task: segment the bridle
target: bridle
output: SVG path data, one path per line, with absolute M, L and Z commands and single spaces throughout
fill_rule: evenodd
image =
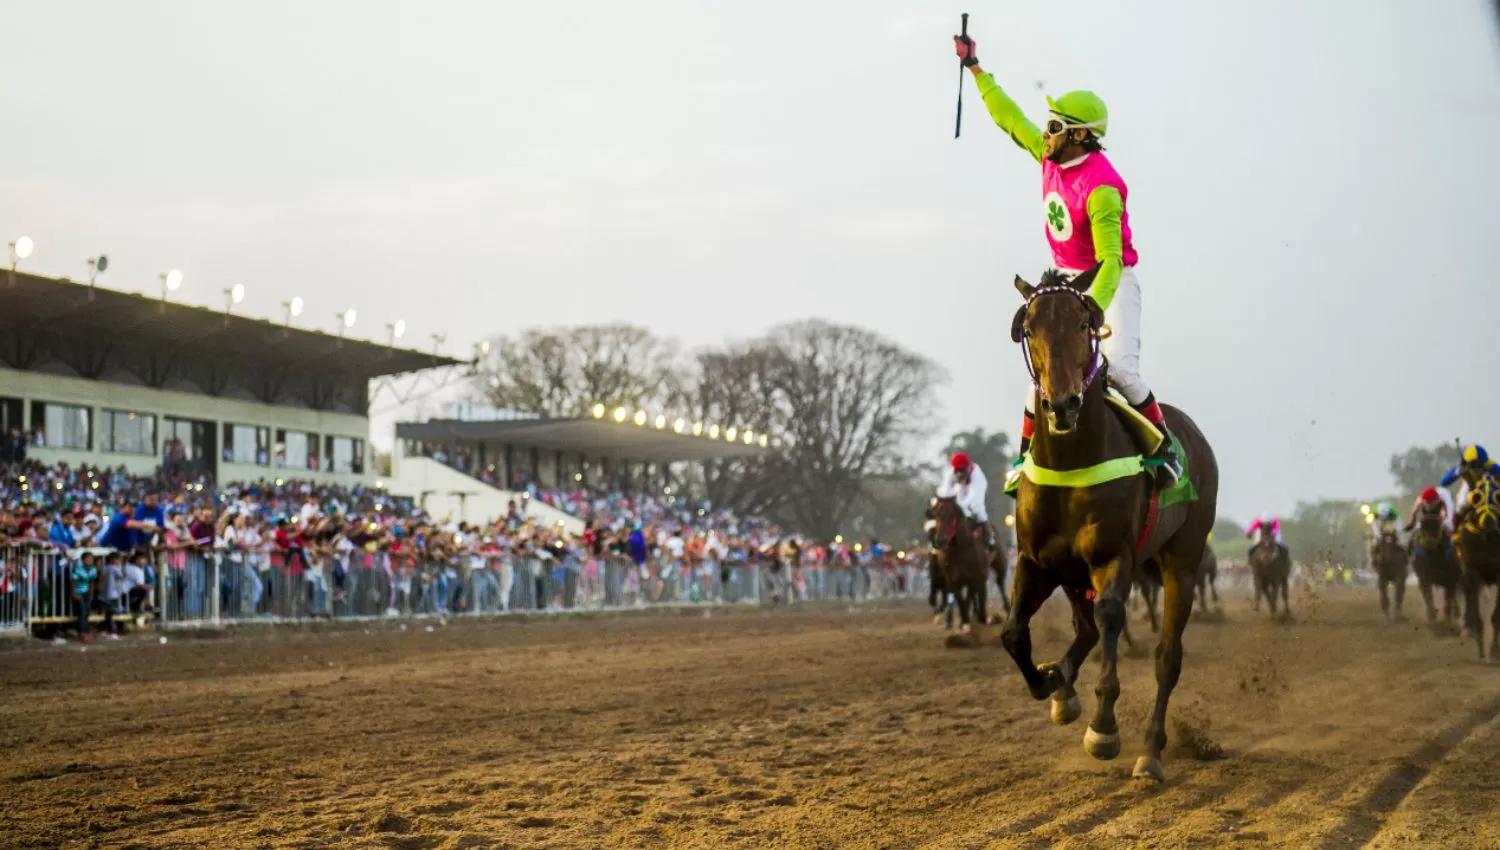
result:
M 1025 341 L 1029 334 L 1025 328 L 1025 320 L 1034 302 L 1046 295 L 1065 293 L 1077 299 L 1084 307 L 1090 317 L 1089 335 L 1090 363 L 1088 371 L 1084 378 L 1083 389 L 1086 393 L 1099 373 L 1103 360 L 1100 353 L 1100 342 L 1109 335 L 1102 323 L 1102 316 L 1097 307 L 1088 297 L 1067 285 L 1053 285 L 1037 288 L 1013 317 L 1011 332 L 1012 341 L 1021 344 L 1024 361 L 1034 389 L 1040 398 L 1045 400 L 1046 396 L 1041 386 L 1029 346 Z

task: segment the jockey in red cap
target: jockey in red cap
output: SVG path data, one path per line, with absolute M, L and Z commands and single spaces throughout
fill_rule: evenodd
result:
M 1405 530 L 1410 533 L 1418 523 L 1419 515 L 1425 513 L 1436 513 L 1441 519 L 1443 529 L 1447 532 L 1452 533 L 1453 507 L 1450 502 L 1452 495 L 1446 490 L 1430 486 L 1425 488 L 1411 508 Z
M 938 498 L 954 498 L 967 517 L 985 532 L 987 545 L 994 546 L 992 530 L 989 525 L 986 506 L 987 480 L 983 472 L 965 452 L 959 451 L 954 454 L 937 491 Z

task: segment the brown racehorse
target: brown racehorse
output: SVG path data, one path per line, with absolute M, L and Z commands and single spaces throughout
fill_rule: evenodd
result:
M 1219 606 L 1219 597 L 1217 592 L 1216 583 L 1218 571 L 1218 564 L 1216 556 L 1211 547 L 1206 545 L 1204 551 L 1203 562 L 1199 569 L 1197 595 L 1201 613 L 1208 613 L 1208 597 L 1211 590 L 1214 606 Z
M 953 497 L 938 498 L 933 508 L 936 525 L 934 532 L 934 556 L 945 587 L 956 596 L 961 626 L 967 632 L 988 620 L 987 586 L 991 568 L 992 554 L 979 532 L 970 530 L 968 520 Z M 971 631 L 976 645 L 978 641 L 978 631 Z
M 1126 621 L 1126 604 L 1139 569 L 1155 575 L 1164 588 L 1163 626 L 1156 654 L 1157 693 L 1145 737 L 1146 754 L 1135 763 L 1134 776 L 1161 782 L 1168 702 L 1181 674 L 1183 652 L 1182 635 L 1191 613 L 1193 591 L 1216 509 L 1218 471 L 1214 454 L 1197 426 L 1183 412 L 1163 406 L 1170 428 L 1178 436 L 1198 498 L 1152 512 L 1154 483 L 1144 471 L 1082 486 L 1043 486 L 1023 476 L 1017 494 L 1018 557 L 1010 616 L 1002 636 L 1034 699 L 1053 698 L 1053 722 L 1070 724 L 1082 713 L 1074 688 L 1079 668 L 1103 633 L 1103 651 L 1096 709 L 1084 737 L 1084 749 L 1097 759 L 1114 759 L 1121 749 L 1115 710 L 1119 695 L 1118 646 Z M 1059 273 L 1050 271 L 1036 288 L 1017 277 L 1016 286 L 1027 301 L 1013 320 L 1012 339 L 1021 342 L 1040 412 L 1031 449 L 1033 465 L 1047 470 L 1088 470 L 1110 460 L 1139 458 L 1142 453 L 1132 432 L 1105 397 L 1107 367 L 1099 357 L 1104 312 L 1086 293 L 1096 272 L 1090 271 L 1067 283 Z M 1055 666 L 1034 664 L 1029 622 L 1046 599 L 1060 587 L 1072 604 L 1075 640 Z
M 1493 661 L 1500 661 L 1500 509 L 1500 483 L 1487 475 L 1471 483 L 1470 504 L 1462 508 L 1455 540 L 1458 559 L 1462 569 L 1462 581 L 1465 597 L 1464 625 L 1466 630 L 1476 641 L 1481 659 L 1485 658 L 1480 602 L 1481 591 L 1485 585 L 1497 585 L 1495 608 L 1491 616 L 1492 632 L 1489 657 Z
M 1388 621 L 1405 619 L 1402 609 L 1409 570 L 1408 551 L 1402 546 L 1394 529 L 1384 529 L 1379 532 L 1371 551 L 1371 563 L 1376 573 L 1382 613 Z M 1388 594 L 1388 585 L 1393 589 L 1394 609 Z
M 1262 595 L 1266 599 L 1273 619 L 1277 613 L 1277 595 L 1279 591 L 1283 602 L 1284 614 L 1290 616 L 1289 595 L 1289 581 L 1291 562 L 1288 547 L 1276 541 L 1274 533 L 1269 527 L 1262 526 L 1256 544 L 1248 551 L 1248 559 L 1251 570 L 1255 596 L 1253 609 L 1258 612 Z
M 1437 613 L 1433 599 L 1434 587 L 1441 587 L 1444 593 L 1443 624 L 1450 627 L 1456 624 L 1458 612 L 1458 593 L 1461 573 L 1450 534 L 1445 529 L 1440 515 L 1436 513 L 1425 513 L 1419 518 L 1412 540 L 1413 565 L 1426 608 L 1429 625 L 1437 626 Z

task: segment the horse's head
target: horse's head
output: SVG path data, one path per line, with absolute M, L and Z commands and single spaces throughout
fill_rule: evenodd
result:
M 936 523 L 933 536 L 933 541 L 936 548 L 941 550 L 951 546 L 962 535 L 963 523 L 963 513 L 954 497 L 938 498 L 932 507 L 933 517 Z
M 1275 544 L 1275 533 L 1273 528 L 1268 525 L 1262 525 L 1258 530 L 1257 544 Z
M 1099 348 L 1103 326 L 1103 311 L 1087 292 L 1097 273 L 1097 267 L 1068 281 L 1062 273 L 1052 269 L 1044 274 L 1038 286 L 1033 286 L 1017 276 L 1015 286 L 1026 302 L 1014 316 L 1012 328 L 1013 341 L 1021 343 L 1025 360 L 1051 432 L 1065 435 L 1075 427 L 1084 402 L 1084 396 L 1098 374 L 1101 364 Z

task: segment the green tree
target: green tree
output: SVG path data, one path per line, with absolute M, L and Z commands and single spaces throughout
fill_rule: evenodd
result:
M 1367 558 L 1369 539 L 1369 528 L 1359 510 L 1359 502 L 1352 500 L 1324 500 L 1313 502 L 1298 502 L 1292 517 L 1282 521 L 1283 539 L 1291 550 L 1294 559 L 1307 563 L 1326 561 L 1351 566 L 1363 564 Z
M 1003 431 L 988 432 L 981 428 L 954 433 L 942 451 L 942 458 L 945 464 L 954 452 L 963 451 L 985 472 L 989 485 L 986 495 L 986 509 L 993 522 L 999 526 L 1010 505 L 1004 501 L 1003 480 L 1014 458 L 1010 448 L 1008 434 Z
M 1437 485 L 1441 478 L 1458 459 L 1457 449 L 1452 443 L 1431 448 L 1413 447 L 1400 454 L 1391 455 L 1389 470 L 1400 492 L 1403 504 L 1415 498 L 1425 487 Z

